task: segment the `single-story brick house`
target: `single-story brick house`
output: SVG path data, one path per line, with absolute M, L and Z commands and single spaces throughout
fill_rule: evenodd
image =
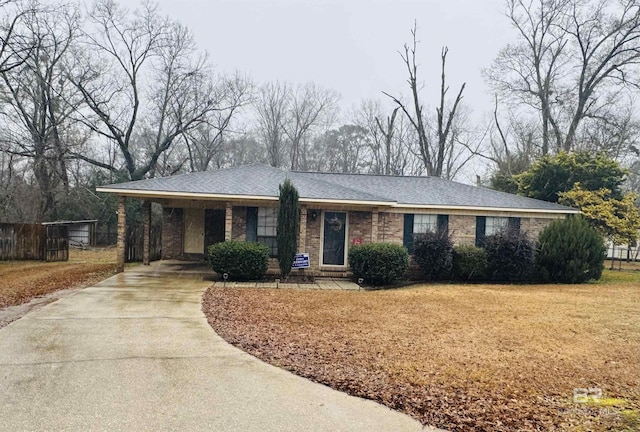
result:
M 288 177 L 299 191 L 301 211 L 299 239 L 299 252 L 309 254 L 311 268 L 307 271 L 316 276 L 341 276 L 347 273 L 347 252 L 352 245 L 376 241 L 403 244 L 411 251 L 414 235 L 428 230 L 447 229 L 455 244 L 481 244 L 485 236 L 509 226 L 525 231 L 533 238 L 551 221 L 579 211 L 573 208 L 433 177 L 422 177 L 302 172 L 287 172 L 262 164 L 121 183 L 98 188 L 99 192 L 115 193 L 119 196 L 118 254 L 121 270 L 124 262 L 125 198 L 144 199 L 144 222 L 148 228 L 150 217 L 150 202 L 157 202 L 163 206 L 162 235 L 162 259 L 202 259 L 207 245 L 226 240 L 257 241 L 269 246 L 275 269 L 277 256 L 276 233 L 279 186 Z M 148 229 L 145 228 L 145 261 L 148 265 Z

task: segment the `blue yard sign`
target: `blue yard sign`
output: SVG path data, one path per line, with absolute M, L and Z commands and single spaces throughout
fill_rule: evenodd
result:
M 308 268 L 310 267 L 309 258 L 309 254 L 307 253 L 300 253 L 295 255 L 294 260 L 292 266 L 293 269 L 299 269 Z

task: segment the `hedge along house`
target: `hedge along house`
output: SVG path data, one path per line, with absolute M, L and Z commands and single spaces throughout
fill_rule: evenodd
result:
M 288 177 L 299 191 L 301 214 L 298 248 L 300 253 L 308 253 L 310 261 L 309 273 L 316 276 L 347 276 L 347 251 L 354 245 L 372 242 L 387 242 L 405 245 L 411 252 L 414 235 L 435 229 L 447 230 L 455 244 L 482 245 L 484 237 L 509 226 L 528 233 L 533 239 L 550 221 L 580 212 L 574 208 L 432 177 L 417 177 L 301 172 L 286 172 L 269 166 L 253 165 L 103 186 L 97 191 L 118 194 L 118 267 L 121 272 L 124 266 L 125 198 L 143 199 L 145 233 L 143 263 L 149 264 L 149 246 L 150 202 L 162 204 L 162 259 L 194 260 L 203 258 L 208 245 L 227 240 L 256 241 L 268 245 L 272 259 L 270 269 L 277 269 L 277 249 L 276 238 L 279 186 Z

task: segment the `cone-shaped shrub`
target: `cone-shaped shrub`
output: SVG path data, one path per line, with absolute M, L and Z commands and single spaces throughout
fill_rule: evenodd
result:
M 291 271 L 291 267 L 297 250 L 297 241 L 299 230 L 299 219 L 300 215 L 299 204 L 299 195 L 297 190 L 289 179 L 286 179 L 284 183 L 279 186 L 279 207 L 277 231 L 277 240 L 279 267 L 283 278 L 287 278 Z
M 592 279 L 596 280 L 601 277 L 606 251 L 602 237 L 591 227 L 587 221 L 579 216 L 555 221 L 549 225 L 540 233 L 537 246 L 538 250 L 536 261 L 538 271 L 542 281 L 556 283 L 582 283 Z

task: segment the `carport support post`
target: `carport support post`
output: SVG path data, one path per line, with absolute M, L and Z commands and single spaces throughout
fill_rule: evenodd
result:
M 298 233 L 298 253 L 306 253 L 306 236 L 307 214 L 307 205 L 301 205 L 300 208 L 299 235 Z M 306 279 L 305 270 L 304 268 L 299 269 L 299 273 L 302 277 Z
M 150 236 L 151 214 L 151 202 L 147 200 L 142 202 L 143 220 L 143 265 L 150 265 Z
M 298 252 L 303 253 L 308 252 L 304 249 L 306 249 L 306 235 L 307 213 L 307 209 L 306 205 L 301 205 L 300 208 L 299 236 L 298 239 Z
M 118 214 L 117 233 L 117 261 L 116 272 L 120 273 L 124 271 L 125 255 L 126 219 L 126 200 L 125 196 L 119 195 L 118 197 L 117 216 Z
M 225 241 L 231 241 L 232 239 L 232 204 L 229 202 L 226 203 L 225 212 Z

